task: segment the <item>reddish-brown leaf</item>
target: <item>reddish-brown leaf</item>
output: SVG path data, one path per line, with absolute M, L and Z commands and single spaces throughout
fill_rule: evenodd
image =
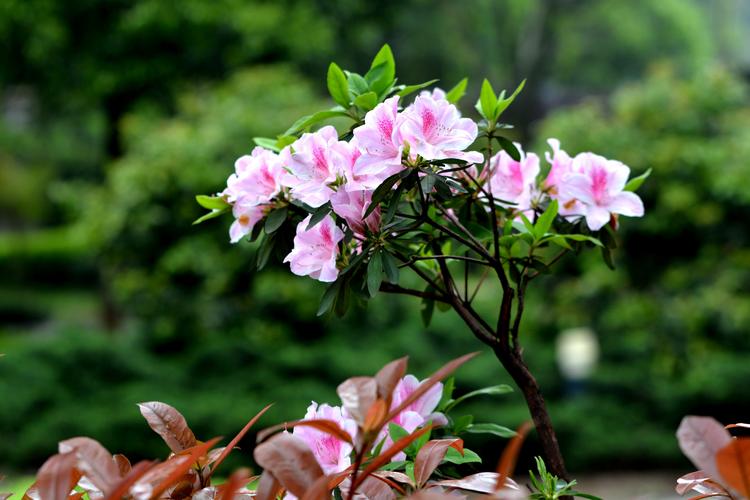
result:
M 385 464 L 390 462 L 393 456 L 400 452 L 421 436 L 430 430 L 432 426 L 429 424 L 422 428 L 400 439 L 394 443 L 386 450 L 372 460 L 364 470 L 357 477 L 352 487 L 356 490 L 359 485 L 368 476 L 377 470 Z
M 433 491 L 424 490 L 420 490 L 407 497 L 403 498 L 406 500 L 456 500 L 456 496 L 452 495 L 452 494 Z
M 322 476 L 315 481 L 307 490 L 301 500 L 331 500 L 331 488 L 329 486 L 331 476 Z
M 307 489 L 313 485 L 317 479 L 324 475 L 321 468 L 312 452 L 304 441 L 290 433 L 280 433 L 270 438 L 255 448 L 254 455 L 256 462 L 266 470 L 270 471 L 275 477 L 289 492 L 298 497 L 302 497 Z
M 516 434 L 506 446 L 502 454 L 497 467 L 497 471 L 498 475 L 495 487 L 496 491 L 498 491 L 505 487 L 506 481 L 513 473 L 522 444 L 527 434 L 533 426 L 529 421 L 525 422 L 517 429 Z
M 449 448 L 454 448 L 463 455 L 463 440 L 456 438 L 451 439 L 430 440 L 418 451 L 414 464 L 414 475 L 417 487 L 420 488 L 425 484 L 432 474 L 442 461 Z
M 721 477 L 727 485 L 739 492 L 747 498 L 750 498 L 750 438 L 736 438 L 731 440 L 729 444 L 722 448 L 716 455 L 716 464 Z
M 67 497 L 80 478 L 80 473 L 76 468 L 77 458 L 75 453 L 73 451 L 66 453 L 53 455 L 46 461 L 38 471 L 36 485 L 41 499 L 62 499 Z
M 78 493 L 74 493 L 69 496 L 68 495 L 68 500 L 82 500 L 84 496 L 87 493 L 83 492 L 76 492 Z
M 419 385 L 417 389 L 398 406 L 389 413 L 384 422 L 389 422 L 397 415 L 407 407 L 426 393 L 429 389 L 449 375 L 462 365 L 477 355 L 478 351 L 460 357 L 447 363 L 426 380 Z
M 152 468 L 156 465 L 155 462 L 146 461 L 142 461 L 133 466 L 130 470 L 115 487 L 110 494 L 108 494 L 103 500 L 119 500 L 126 495 L 131 486 L 134 484 Z
M 496 491 L 496 486 L 499 478 L 499 474 L 495 472 L 481 472 L 458 479 L 449 479 L 437 481 L 431 483 L 439 486 L 483 493 L 492 493 Z M 504 488 L 515 490 L 519 490 L 518 484 L 511 479 L 506 478 Z
M 205 456 L 210 448 L 220 440 L 220 438 L 214 438 L 207 442 L 184 450 L 179 454 L 174 456 L 167 461 L 153 468 L 148 474 L 144 475 L 143 480 L 154 473 L 154 477 L 150 477 L 148 482 L 152 485 L 152 498 L 157 498 L 180 480 L 190 468 L 194 466 L 201 458 Z M 168 466 L 163 469 L 159 470 L 163 466 Z
M 390 362 L 386 365 L 374 376 L 377 383 L 378 396 L 390 403 L 392 394 L 398 382 L 405 374 L 408 362 L 408 355 Z
M 220 500 L 232 500 L 236 492 L 246 485 L 250 477 L 250 471 L 246 468 L 241 468 L 232 473 L 226 483 L 220 487 L 221 493 Z
M 207 477 L 210 478 L 216 470 L 239 442 L 246 434 L 249 430 L 272 405 L 271 403 L 258 412 L 229 443 L 215 460 L 213 465 Z
M 280 483 L 270 471 L 266 470 L 261 474 L 255 493 L 257 500 L 275 500 L 278 495 L 283 489 Z
M 125 477 L 129 473 L 132 468 L 131 464 L 128 458 L 121 454 L 114 454 L 113 459 L 118 468 L 121 477 Z
M 266 440 L 269 436 L 276 433 L 281 430 L 287 430 L 299 426 L 312 427 L 320 431 L 330 435 L 342 441 L 353 444 L 351 436 L 338 425 L 335 421 L 327 419 L 312 419 L 308 420 L 300 420 L 282 423 L 266 429 L 258 433 L 257 440 L 259 443 Z
M 721 424 L 711 417 L 685 416 L 682 421 L 676 433 L 680 448 L 686 457 L 699 469 L 704 471 L 712 478 L 719 478 L 715 457 L 718 451 L 726 446 L 732 439 L 730 434 Z
M 677 479 L 675 490 L 679 495 L 683 495 L 692 490 L 700 494 L 706 494 L 710 493 L 717 494 L 725 494 L 727 493 L 725 489 L 711 478 L 703 471 L 696 471 L 684 475 Z
M 119 470 L 113 459 L 112 454 L 98 442 L 90 438 L 84 437 L 76 437 L 60 442 L 58 446 L 60 454 L 75 451 L 78 463 L 78 468 L 92 484 L 106 495 L 120 480 Z
M 149 425 L 165 442 L 174 453 L 178 453 L 188 448 L 195 446 L 197 442 L 196 438 L 182 414 L 170 405 L 160 402 L 146 402 L 138 404 L 139 410 Z
M 372 475 L 378 477 L 383 478 L 387 478 L 394 481 L 414 487 L 414 484 L 410 477 L 403 472 L 393 471 L 380 470 L 372 473 Z
M 378 391 L 378 384 L 374 377 L 354 377 L 348 379 L 339 385 L 337 389 L 337 393 L 342 401 L 342 405 L 359 425 L 363 425 L 367 414 L 370 408 L 377 399 Z
M 392 479 L 389 474 L 384 474 L 387 472 L 397 472 L 395 471 L 374 471 L 367 480 L 375 479 L 387 485 L 392 489 L 395 490 L 403 496 L 406 492 L 404 488 L 398 484 L 398 482 Z M 406 478 L 407 480 L 405 484 L 411 484 L 411 480 L 407 476 Z M 363 486 L 368 482 L 366 480 Z
M 726 429 L 739 428 L 749 428 L 750 430 L 750 424 L 746 423 L 736 423 L 734 424 L 729 424 L 725 426 Z
M 381 477 L 377 477 L 370 475 L 363 480 L 356 490 L 356 494 L 354 498 L 365 500 L 395 500 L 396 496 L 388 482 L 390 481 Z M 348 496 L 349 490 L 344 485 L 341 489 L 342 493 L 345 498 Z
M 371 433 L 376 434 L 379 429 L 384 425 L 385 419 L 388 413 L 388 404 L 386 400 L 378 398 L 369 409 L 365 418 L 362 428 L 365 433 Z
M 0 500 L 6 500 L 13 495 L 11 494 L 13 493 L 0 493 Z

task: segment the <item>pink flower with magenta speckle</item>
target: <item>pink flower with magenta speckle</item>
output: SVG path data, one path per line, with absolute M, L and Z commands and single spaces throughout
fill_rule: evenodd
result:
M 351 189 L 375 189 L 385 179 L 403 169 L 402 163 L 403 141 L 401 137 L 400 128 L 403 122 L 403 118 L 398 112 L 398 95 L 385 100 L 365 115 L 365 123 L 353 131 L 354 138 L 362 154 L 347 174 L 347 183 L 352 185 Z
M 282 190 L 281 180 L 285 174 L 278 155 L 271 151 L 260 147 L 255 147 L 250 155 L 244 155 L 235 161 L 235 173 L 231 175 L 227 181 L 227 188 L 222 193 L 230 203 L 241 201 L 246 204 L 255 205 L 267 203 Z
M 351 459 L 352 445 L 328 434 L 311 427 L 298 426 L 293 429 L 293 434 L 303 440 L 309 447 L 325 474 L 330 474 L 343 471 L 351 465 Z M 334 421 L 347 433 L 354 439 L 357 432 L 357 425 L 354 420 L 345 416 L 340 407 L 332 407 L 327 404 L 319 405 L 313 401 L 307 410 L 304 420 L 325 419 Z
M 311 219 L 312 215 L 308 215 L 297 227 L 293 250 L 285 257 L 284 262 L 289 262 L 291 270 L 294 274 L 301 276 L 309 276 L 323 282 L 332 282 L 336 280 L 339 271 L 336 266 L 336 260 L 339 253 L 338 244 L 344 237 L 344 233 L 336 224 L 332 217 L 327 216 L 320 222 L 308 230 L 307 228 Z
M 580 173 L 580 165 L 574 166 L 573 158 L 568 153 L 561 149 L 559 140 L 551 138 L 547 141 L 552 149 L 552 156 L 547 151 L 544 156 L 551 167 L 547 177 L 543 183 L 543 187 L 548 193 L 552 199 L 557 199 L 559 203 L 559 214 L 567 218 L 572 221 L 584 214 L 585 208 L 580 201 L 570 197 L 564 185 L 573 173 Z
M 334 212 L 345 220 L 354 233 L 365 236 L 367 228 L 372 232 L 377 232 L 380 224 L 380 208 L 375 208 L 371 214 L 365 219 L 363 217 L 370 204 L 372 196 L 372 191 L 347 191 L 340 188 L 331 198 L 331 204 Z
M 574 158 L 572 167 L 573 171 L 561 185 L 560 194 L 560 199 L 576 200 L 582 204 L 587 225 L 592 230 L 598 230 L 608 223 L 614 214 L 636 217 L 644 216 L 644 207 L 642 201 L 635 193 L 624 191 L 630 172 L 629 168 L 621 162 L 607 159 L 601 156 L 591 153 L 581 153 Z
M 401 134 L 404 141 L 408 142 L 410 149 L 410 156 L 418 155 L 427 160 L 432 160 L 454 158 L 459 159 L 472 163 L 479 163 L 483 161 L 483 155 L 478 152 L 464 152 L 476 139 L 478 131 L 476 123 L 467 118 L 462 118 L 456 106 L 443 99 L 436 99 L 428 95 L 421 95 L 403 112 L 404 122 L 401 128 Z
M 240 202 L 233 204 L 232 210 L 235 220 L 230 228 L 230 239 L 231 243 L 237 243 L 245 236 L 251 233 L 256 223 L 262 219 L 265 215 L 265 210 L 269 208 L 268 205 L 257 205 Z
M 344 172 L 340 170 L 340 161 L 337 150 L 340 148 L 337 131 L 331 126 L 326 126 L 313 133 L 305 133 L 296 141 L 282 150 L 280 157 L 283 166 L 289 170 L 290 174 L 285 177 L 285 183 L 289 185 L 293 197 L 313 207 L 319 207 L 327 202 L 334 191 L 330 185 L 337 181 L 337 176 L 343 176 Z
M 515 161 L 505 150 L 501 151 L 491 158 L 489 166 L 489 186 L 495 201 L 499 200 L 501 205 L 523 212 L 529 210 L 536 186 L 536 178 L 540 170 L 539 157 L 533 153 L 524 153 L 519 144 L 515 144 L 521 155 L 520 161 Z

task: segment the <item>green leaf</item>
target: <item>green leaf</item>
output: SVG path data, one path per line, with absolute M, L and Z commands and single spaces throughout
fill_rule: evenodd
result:
M 429 326 L 434 312 L 435 306 L 435 300 L 428 298 L 423 298 L 421 304 L 420 312 L 423 324 L 426 328 Z M 429 285 L 425 291 L 431 291 L 433 290 Z
M 648 170 L 639 176 L 632 179 L 628 181 L 624 188 L 625 191 L 636 191 L 652 173 L 652 168 L 649 168 Z
M 378 103 L 378 95 L 374 92 L 370 91 L 356 97 L 354 101 L 355 105 L 363 109 L 368 111 L 374 108 Z
M 552 200 L 545 211 L 540 215 L 535 224 L 533 233 L 536 240 L 542 239 L 549 231 L 555 218 L 558 213 L 558 200 Z
M 283 224 L 286 219 L 288 211 L 287 207 L 283 207 L 277 209 L 270 212 L 267 217 L 265 222 L 264 229 L 267 234 L 272 234 Z
M 356 73 L 348 73 L 347 79 L 349 88 L 355 95 L 361 95 L 369 91 L 369 87 L 365 79 L 360 75 Z
M 419 84 L 409 85 L 405 86 L 397 93 L 400 97 L 404 97 L 424 88 L 429 86 L 439 81 L 436 79 L 435 79 Z
M 350 117 L 343 109 L 332 109 L 317 112 L 311 115 L 304 116 L 296 121 L 284 134 L 284 136 L 290 136 L 306 129 L 315 124 L 328 119 L 336 117 Z
M 383 262 L 379 254 L 380 252 L 376 251 L 371 257 L 368 263 L 367 270 L 367 286 L 370 297 L 374 297 L 378 292 L 383 279 Z
M 457 417 L 454 421 L 453 426 L 453 430 L 452 428 L 454 434 L 458 435 L 466 431 L 467 428 L 472 425 L 474 417 L 471 415 L 464 415 L 460 417 Z
M 450 402 L 445 408 L 445 412 L 449 411 L 457 405 L 470 398 L 482 395 L 500 395 L 509 393 L 513 391 L 511 386 L 504 384 L 487 387 L 470 392 Z
M 196 225 L 208 220 L 218 217 L 229 211 L 229 207 L 228 206 L 224 208 L 212 210 L 211 212 L 207 213 L 195 220 L 192 224 Z
M 513 160 L 517 161 L 521 161 L 521 156 L 519 151 L 512 141 L 504 137 L 500 136 L 495 136 L 501 147 L 510 155 Z
M 494 120 L 497 120 L 499 117 L 515 99 L 519 93 L 523 90 L 526 80 L 524 79 L 519 85 L 510 97 L 498 101 L 494 110 Z
M 389 435 L 394 442 L 395 442 L 409 435 L 408 431 L 396 423 L 390 422 L 388 425 L 388 429 Z
M 462 80 L 446 93 L 446 98 L 449 102 L 454 104 L 458 102 L 465 94 L 468 82 L 468 78 L 463 78 Z
M 276 144 L 277 141 L 274 139 L 262 137 L 254 137 L 253 140 L 257 145 L 266 149 L 276 152 L 280 151 Z
M 393 255 L 386 251 L 382 251 L 381 254 L 382 262 L 386 277 L 387 281 L 392 284 L 398 284 L 399 280 L 399 270 L 397 262 Z
M 612 255 L 611 249 L 606 247 L 602 247 L 601 250 L 603 259 L 605 263 L 611 270 L 615 270 L 615 267 Z
M 530 220 L 528 219 L 524 213 L 519 213 L 519 215 L 527 232 L 533 235 L 534 233 L 534 226 Z
M 490 434 L 505 438 L 511 438 L 516 436 L 516 432 L 509 428 L 492 423 L 481 423 L 477 424 L 473 424 L 467 428 L 467 432 L 481 434 Z
M 414 471 L 415 466 L 414 462 L 406 462 L 404 472 L 409 478 L 412 484 L 416 483 L 416 481 Z
M 556 245 L 564 249 L 573 251 L 573 247 L 566 241 L 566 235 L 561 235 L 557 234 L 549 237 L 544 240 L 544 242 L 548 242 Z
M 342 284 L 338 281 L 332 283 L 328 286 L 321 299 L 317 313 L 317 316 L 321 316 L 325 314 L 330 311 L 335 301 L 336 297 L 338 293 L 338 290 L 341 285 Z
M 293 135 L 281 135 L 277 137 L 276 146 L 279 151 L 288 145 L 294 143 L 297 139 L 297 137 Z
M 196 200 L 201 207 L 211 210 L 219 210 L 224 209 L 230 207 L 230 205 L 223 197 L 217 196 L 197 195 Z
M 346 76 L 341 69 L 336 63 L 332 62 L 329 66 L 327 77 L 327 84 L 329 92 L 334 101 L 345 108 L 349 107 L 350 101 L 348 82 Z
M 262 270 L 267 264 L 274 247 L 275 243 L 275 234 L 266 234 L 261 241 L 257 251 L 256 260 L 256 265 L 258 270 Z
M 439 411 L 445 413 L 445 409 L 452 401 L 452 395 L 455 388 L 455 377 L 451 376 L 443 382 L 443 389 L 441 398 L 440 402 L 437 407 Z
M 343 317 L 348 309 L 349 305 L 350 289 L 344 282 L 338 289 L 334 305 L 334 310 L 335 314 L 339 317 Z
M 363 219 L 368 217 L 391 191 L 396 182 L 402 178 L 402 172 L 398 173 L 394 174 L 387 178 L 374 190 L 370 204 L 365 212 Z
M 605 245 L 597 238 L 585 235 L 577 234 L 567 234 L 562 236 L 568 240 L 583 242 L 589 242 L 601 247 Z
M 463 455 L 454 448 L 449 448 L 444 458 L 444 461 L 459 465 L 467 463 L 482 463 L 481 457 L 471 450 L 464 448 L 464 453 Z
M 489 121 L 494 121 L 494 111 L 497 105 L 497 98 L 490 82 L 486 79 L 483 80 L 479 99 L 476 105 L 477 110 L 483 117 Z
M 306 231 L 310 230 L 320 222 L 330 213 L 331 209 L 330 203 L 326 203 L 318 208 L 314 211 L 306 229 Z
M 365 75 L 365 79 L 369 85 L 369 88 L 374 91 L 379 95 L 381 94 L 393 84 L 395 77 L 395 61 L 389 44 L 384 44 L 374 58 L 371 64 L 370 69 Z

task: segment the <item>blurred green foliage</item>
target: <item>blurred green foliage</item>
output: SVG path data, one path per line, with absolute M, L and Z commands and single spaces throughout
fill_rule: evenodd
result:
M 423 377 L 453 356 L 481 348 L 452 315 L 438 314 L 429 330 L 421 326 L 417 301 L 381 297 L 341 321 L 315 317 L 321 286 L 277 266 L 255 275 L 252 244 L 229 246 L 226 218 L 196 227 L 189 225 L 200 213 L 193 194 L 220 191 L 236 157 L 251 151 L 253 136 L 274 136 L 305 112 L 323 107 L 324 67 L 331 59 L 360 72 L 383 41 L 393 45 L 401 84 L 439 77 L 444 88 L 469 75 L 469 96 L 477 96 L 480 77 L 489 76 L 497 88 L 513 88 L 525 76 L 530 84 L 509 111 L 508 121 L 519 124 L 518 138 L 536 138 L 538 152 L 547 136 L 559 136 L 568 152 L 591 150 L 626 162 L 636 174 L 652 166 L 655 172 L 642 189 L 648 217 L 623 222 L 617 272 L 608 271 L 595 255 L 568 262 L 530 294 L 524 326 L 528 359 L 546 393 L 571 469 L 682 465 L 672 434 L 683 413 L 711 413 L 728 422 L 747 419 L 739 382 L 747 378 L 750 258 L 746 230 L 750 192 L 745 186 L 750 135 L 750 103 L 745 84 L 730 72 L 705 66 L 716 59 L 733 68 L 745 64 L 748 10 L 741 0 L 691 1 L 546 0 L 456 1 L 223 0 L 214 2 L 9 0 L 0 3 L 0 273 L 0 392 L 11 395 L 0 409 L 0 467 L 36 468 L 61 439 L 84 433 L 134 457 L 158 455 L 162 445 L 143 423 L 134 403 L 159 398 L 183 410 L 201 437 L 231 434 L 268 401 L 278 402 L 263 424 L 301 416 L 310 399 L 335 401 L 335 385 L 348 376 L 371 373 L 390 359 L 409 353 L 413 371 Z M 584 395 L 568 398 L 554 362 L 554 337 L 562 327 L 592 325 L 602 342 L 603 360 Z M 527 417 L 520 394 L 477 401 L 461 409 L 481 420 L 515 426 Z M 458 373 L 460 391 L 508 381 L 488 352 Z M 553 108 L 592 93 L 603 96 L 555 113 L 534 129 L 531 123 Z M 671 62 L 644 81 L 607 96 L 620 82 L 637 80 L 659 59 Z M 487 441 L 466 444 L 494 460 L 502 443 Z M 490 288 L 478 300 L 489 306 L 497 297 Z

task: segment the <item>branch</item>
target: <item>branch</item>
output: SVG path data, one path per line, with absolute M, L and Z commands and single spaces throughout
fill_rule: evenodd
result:
M 559 261 L 563 257 L 567 254 L 568 250 L 563 250 L 555 256 L 549 263 L 545 264 L 548 267 L 550 267 Z M 537 277 L 541 274 L 541 271 L 535 271 L 534 273 L 530 273 L 527 278 L 527 282 Z
M 475 263 L 480 264 L 491 267 L 491 264 L 483 260 L 471 257 L 466 256 L 454 255 L 444 255 L 440 255 L 420 256 L 414 256 L 410 257 L 409 262 L 407 262 L 403 265 L 408 265 L 414 261 L 427 260 L 458 260 L 462 261 Z

